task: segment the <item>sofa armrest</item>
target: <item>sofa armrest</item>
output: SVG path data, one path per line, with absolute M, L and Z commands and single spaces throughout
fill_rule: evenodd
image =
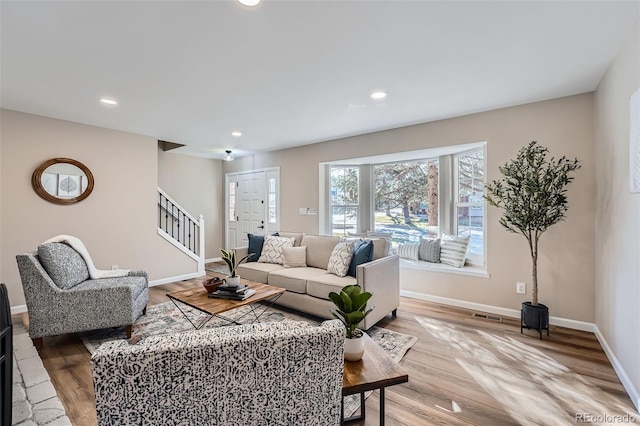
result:
M 248 246 L 242 246 L 244 247 L 239 247 L 234 249 L 234 250 L 236 254 L 236 259 L 241 259 L 245 256 L 248 255 Z
M 395 255 L 390 255 L 358 266 L 356 276 L 358 285 L 365 291 L 371 292 L 372 296 L 367 306 L 375 306 L 375 308 L 365 319 L 362 324 L 362 328 L 367 330 L 385 316 L 398 308 L 400 302 L 399 285 L 399 256 Z

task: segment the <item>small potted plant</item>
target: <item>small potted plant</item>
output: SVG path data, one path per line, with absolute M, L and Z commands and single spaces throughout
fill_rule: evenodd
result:
M 522 234 L 527 240 L 532 261 L 532 302 L 523 302 L 521 313 L 521 328 L 536 329 L 542 339 L 542 330 L 549 332 L 549 312 L 547 306 L 538 302 L 538 273 L 537 269 L 539 241 L 542 234 L 551 226 L 563 220 L 568 207 L 566 192 L 566 185 L 573 180 L 571 173 L 580 168 L 580 162 L 576 159 L 570 159 L 566 157 L 547 159 L 548 149 L 532 141 L 518 152 L 517 157 L 499 168 L 502 178 L 487 185 L 485 198 L 489 204 L 504 210 L 499 223 L 510 232 Z
M 229 286 L 238 286 L 241 278 L 237 274 L 237 268 L 240 264 L 248 259 L 253 253 L 248 254 L 239 260 L 237 260 L 236 253 L 234 249 L 230 250 L 220 249 L 222 259 L 227 265 L 229 269 L 229 273 L 225 283 Z
M 372 293 L 368 292 L 362 292 L 360 286 L 356 285 L 348 285 L 341 289 L 340 293 L 330 292 L 329 297 L 338 309 L 331 311 L 332 315 L 336 318 L 342 321 L 346 328 L 345 351 L 345 360 L 350 361 L 356 361 L 361 359 L 364 353 L 364 348 L 363 331 L 357 328 L 360 323 L 369 313 L 373 311 L 374 307 L 366 308 L 368 300 L 372 297 Z

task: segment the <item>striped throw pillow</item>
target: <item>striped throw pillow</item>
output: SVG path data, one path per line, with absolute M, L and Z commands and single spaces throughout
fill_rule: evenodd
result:
M 469 236 L 462 237 L 443 234 L 441 241 L 441 246 L 440 259 L 441 263 L 446 264 L 460 268 L 464 266 L 466 253 L 469 243 Z
M 419 255 L 419 259 L 428 262 L 439 263 L 440 261 L 441 242 L 440 238 L 422 238 L 421 236 L 420 242 Z
M 419 251 L 420 243 L 405 243 L 403 244 L 399 244 L 397 251 L 398 257 L 413 260 L 419 260 Z

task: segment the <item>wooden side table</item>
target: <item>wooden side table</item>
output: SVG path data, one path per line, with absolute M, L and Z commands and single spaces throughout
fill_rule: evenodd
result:
M 380 425 L 384 425 L 385 419 L 385 387 L 408 382 L 408 376 L 404 369 L 400 366 L 365 333 L 365 350 L 363 358 L 359 361 L 345 361 L 343 375 L 343 389 L 342 393 L 343 397 L 349 395 L 360 393 L 360 415 L 344 419 L 344 404 L 342 408 L 343 423 L 365 419 L 365 403 L 364 392 L 380 389 Z

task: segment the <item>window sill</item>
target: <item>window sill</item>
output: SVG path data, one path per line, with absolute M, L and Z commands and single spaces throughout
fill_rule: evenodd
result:
M 422 270 L 434 272 L 447 273 L 471 276 L 482 278 L 490 278 L 490 274 L 483 268 L 478 266 L 465 265 L 464 267 L 460 268 L 448 265 L 423 261 L 418 261 L 400 258 L 400 267 L 402 268 Z

